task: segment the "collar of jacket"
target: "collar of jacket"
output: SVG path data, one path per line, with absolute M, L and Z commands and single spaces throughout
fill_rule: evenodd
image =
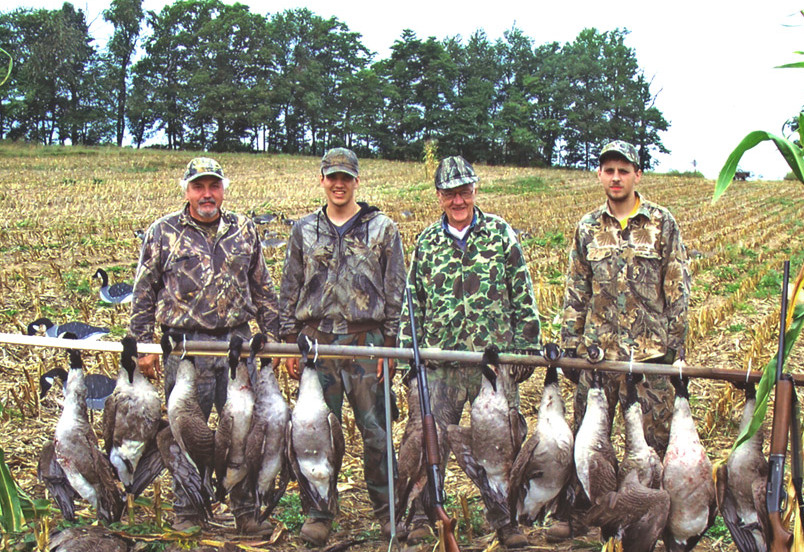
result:
M 651 214 L 648 208 L 649 201 L 648 203 L 639 193 L 640 192 L 634 191 L 635 195 L 638 199 L 640 204 L 638 209 L 636 213 L 630 218 L 635 218 L 641 215 L 649 219 L 651 218 Z M 610 212 L 608 201 L 606 201 L 600 208 L 601 212 L 609 217 L 613 220 L 619 222 L 617 218 Z
M 379 208 L 375 206 L 369 206 L 366 202 L 358 201 L 357 203 L 360 208 L 355 217 L 355 225 L 359 224 L 360 220 L 369 215 L 380 212 Z M 324 217 L 328 223 L 332 224 L 326 213 L 327 209 L 327 205 L 325 204 L 316 211 L 318 217 Z
M 474 210 L 473 219 L 469 226 L 469 230 L 464 238 L 468 240 L 470 234 L 489 234 L 488 225 L 488 219 L 485 213 L 475 205 Z M 440 219 L 441 235 L 452 240 L 456 238 L 448 232 L 448 220 L 446 214 L 443 212 Z
M 220 207 L 220 219 L 221 223 L 218 229 L 218 233 L 222 234 L 226 232 L 231 224 L 234 222 L 234 215 Z M 202 231 L 198 224 L 193 219 L 189 212 L 189 203 L 186 203 L 179 219 L 179 223 L 186 226 L 190 226 L 199 230 Z

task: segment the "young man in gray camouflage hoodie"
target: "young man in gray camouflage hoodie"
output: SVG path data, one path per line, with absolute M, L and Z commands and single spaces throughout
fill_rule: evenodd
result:
M 280 337 L 294 344 L 300 331 L 322 344 L 395 346 L 405 277 L 404 258 L 400 235 L 394 222 L 375 208 L 355 199 L 360 184 L 358 160 L 353 151 L 343 148 L 334 148 L 326 153 L 321 162 L 320 184 L 326 197 L 326 205 L 298 221 L 293 227 L 288 244 L 280 292 Z M 384 395 L 382 380 L 382 360 L 358 359 L 321 359 L 317 371 L 328 406 L 340 419 L 344 392 L 354 412 L 356 423 L 363 437 L 365 477 L 375 516 L 379 519 L 386 537 L 390 535 L 388 500 Z M 329 537 L 334 512 L 310 510 L 301 531 L 302 539 L 315 546 L 322 546 Z M 286 366 L 291 376 L 299 379 L 298 359 L 286 359 Z

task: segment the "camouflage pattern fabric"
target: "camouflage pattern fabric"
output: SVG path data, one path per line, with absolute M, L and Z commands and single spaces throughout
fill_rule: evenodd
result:
M 640 207 L 622 231 L 619 221 L 610 213 L 607 204 L 584 216 L 576 229 L 573 247 L 570 251 L 561 337 L 563 348 L 575 348 L 580 356 L 585 354 L 586 348 L 594 344 L 601 348 L 608 360 L 628 360 L 633 352 L 635 362 L 664 356 L 668 351 L 674 351 L 683 359 L 683 348 L 687 330 L 687 311 L 690 289 L 690 279 L 686 254 L 678 225 L 667 209 L 640 198 Z
M 482 351 L 490 344 L 495 344 L 502 350 L 539 348 L 540 324 L 530 276 L 521 247 L 512 228 L 501 218 L 475 209 L 476 224 L 467 236 L 466 248 L 462 250 L 444 230 L 440 221 L 425 229 L 419 237 L 408 277 L 408 285 L 411 289 L 420 346 L 467 351 Z M 400 342 L 403 347 L 411 347 L 411 333 L 407 308 L 405 303 L 400 324 Z
M 355 423 L 361 434 L 363 442 L 363 461 L 364 475 L 375 516 L 381 520 L 389 516 L 389 498 L 387 472 L 387 453 L 384 387 L 377 376 L 377 360 L 367 358 L 342 359 L 321 358 L 318 362 L 317 371 L 327 406 L 341 421 L 344 393 L 353 411 Z M 321 344 L 347 346 L 383 346 L 385 339 L 381 332 L 377 330 L 359 334 L 327 334 L 307 327 L 302 332 Z M 310 517 L 332 519 L 335 513 L 311 510 Z
M 190 216 L 186 205 L 184 210 L 165 216 L 151 225 L 144 239 L 134 285 L 130 325 L 130 331 L 139 341 L 150 342 L 154 340 L 155 323 L 163 324 L 174 328 L 214 330 L 237 327 L 255 318 L 261 331 L 275 341 L 278 334 L 278 306 L 273 284 L 264 259 L 261 244 L 253 223 L 245 216 L 221 210 L 220 224 L 214 238 L 208 239 L 208 235 Z
M 352 227 L 341 237 L 326 215 L 325 207 L 299 220 L 293 227 L 287 248 L 280 293 L 280 335 L 286 339 L 295 336 L 308 324 L 325 333 L 340 334 L 354 333 L 350 325 L 373 323 L 380 328 L 390 344 L 394 343 L 397 335 L 405 276 L 404 255 L 400 236 L 395 223 L 376 208 L 360 202 L 361 210 Z

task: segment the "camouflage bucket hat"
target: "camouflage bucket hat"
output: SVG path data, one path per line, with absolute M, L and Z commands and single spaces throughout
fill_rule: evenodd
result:
M 436 189 L 443 190 L 455 188 L 467 184 L 476 184 L 479 180 L 470 163 L 460 156 L 452 156 L 444 159 L 440 162 L 435 174 L 435 185 Z
M 321 161 L 321 172 L 324 177 L 334 173 L 341 172 L 357 178 L 359 173 L 358 158 L 354 152 L 346 148 L 332 148 L 324 155 Z
M 635 146 L 625 141 L 616 140 L 608 143 L 602 148 L 599 158 L 601 164 L 604 160 L 605 156 L 610 157 L 613 155 L 618 155 L 625 158 L 629 162 L 639 168 L 640 164 L 639 156 Z

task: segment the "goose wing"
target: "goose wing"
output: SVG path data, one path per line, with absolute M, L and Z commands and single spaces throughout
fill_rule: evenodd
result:
M 75 511 L 74 500 L 80 496 L 71 485 L 67 477 L 56 458 L 53 441 L 48 440 L 44 445 L 40 454 L 37 471 L 38 478 L 43 482 L 50 493 L 53 497 L 61 512 L 64 519 L 71 522 L 75 521 Z
M 345 442 L 340 421 L 334 413 L 330 412 L 328 415 L 328 420 L 331 438 L 331 445 L 327 459 L 328 463 L 333 467 L 333 472 L 330 476 L 329 505 L 329 512 L 338 512 L 338 501 L 337 482 L 345 452 Z
M 188 498 L 194 510 L 205 519 L 211 514 L 210 502 L 205 490 L 202 478 L 197 469 L 192 464 L 182 450 L 169 427 L 161 430 L 157 436 L 157 446 L 163 463 L 171 472 L 175 484 L 181 487 Z

